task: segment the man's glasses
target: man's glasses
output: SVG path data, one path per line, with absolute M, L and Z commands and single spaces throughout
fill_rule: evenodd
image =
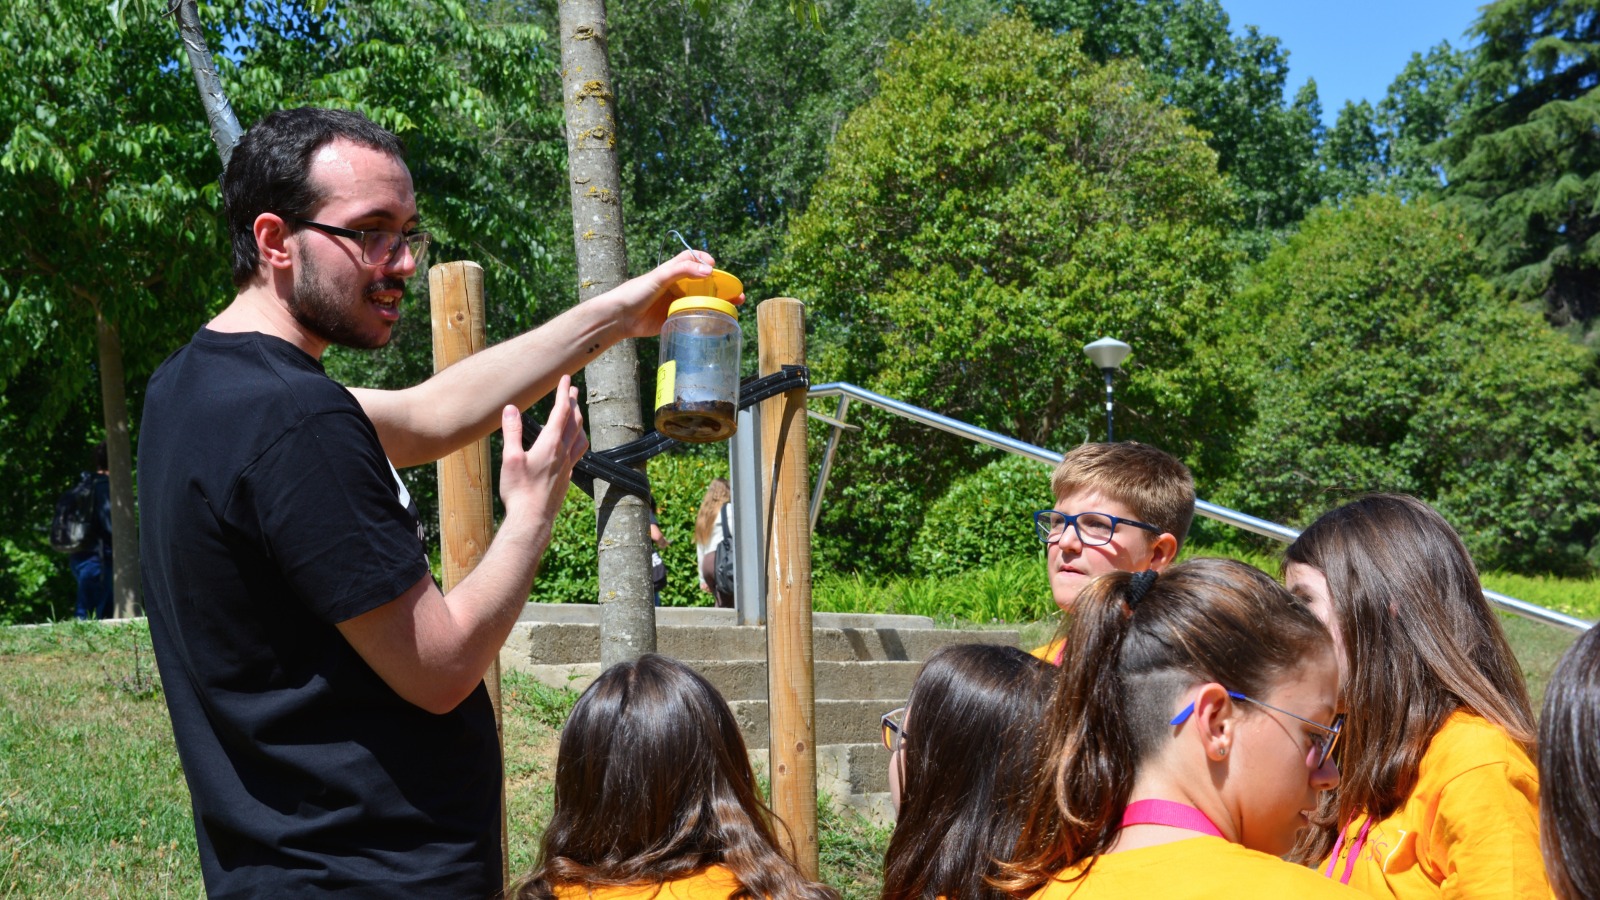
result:
M 1318 729 L 1321 733 L 1313 739 L 1313 747 L 1307 758 L 1307 764 L 1314 770 L 1321 769 L 1336 749 L 1346 715 L 1342 713 L 1336 715 L 1331 725 L 1325 725 L 1236 692 L 1228 691 L 1228 696 L 1236 700 L 1252 703 L 1277 712 Z M 1168 724 L 1175 726 L 1182 724 L 1194 713 L 1196 703 L 1192 702 L 1180 711 Z
M 1086 512 L 1075 515 L 1068 515 L 1052 509 L 1034 512 L 1033 518 L 1038 539 L 1048 545 L 1062 539 L 1069 524 L 1074 528 L 1081 543 L 1087 546 L 1105 545 L 1111 541 L 1119 525 L 1126 525 L 1146 530 L 1158 535 L 1162 533 L 1159 526 L 1098 512 Z
M 884 714 L 881 718 L 882 739 L 885 747 L 892 753 L 898 750 L 905 737 L 904 716 L 906 711 L 906 707 L 901 707 Z
M 423 269 L 431 237 L 427 231 L 415 231 L 407 233 L 379 230 L 356 230 L 333 226 L 297 217 L 289 216 L 290 220 L 299 225 L 311 227 L 332 235 L 358 240 L 361 244 L 363 263 L 373 266 L 388 266 L 394 262 L 403 246 L 408 247 L 418 270 Z

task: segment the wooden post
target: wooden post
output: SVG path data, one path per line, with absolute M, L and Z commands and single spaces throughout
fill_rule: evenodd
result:
M 489 441 L 487 437 L 439 459 L 437 467 L 439 481 L 442 589 L 447 594 L 478 565 L 493 538 L 493 488 Z M 472 261 L 456 261 L 430 268 L 429 282 L 432 335 L 436 372 L 484 348 L 485 344 L 485 306 L 483 296 L 483 268 Z M 495 658 L 485 676 L 504 758 L 504 742 L 499 660 Z M 502 778 L 502 886 L 509 878 L 508 839 L 504 782 Z
M 806 423 L 806 389 L 798 388 L 762 402 L 761 420 L 762 485 L 771 491 L 763 512 L 767 522 L 766 538 L 768 673 L 770 772 L 774 812 L 786 823 L 793 841 L 790 854 L 807 877 L 816 879 L 819 871 L 817 812 L 812 594 Z M 793 298 L 772 298 L 757 307 L 760 375 L 777 372 L 783 364 L 805 364 L 804 305 Z

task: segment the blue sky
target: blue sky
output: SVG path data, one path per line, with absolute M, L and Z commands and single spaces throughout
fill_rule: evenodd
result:
M 1289 98 L 1310 78 L 1315 78 L 1326 124 L 1331 125 L 1346 100 L 1378 102 L 1413 52 L 1422 52 L 1446 39 L 1455 47 L 1469 46 L 1463 32 L 1477 19 L 1481 2 L 1474 0 L 1221 0 L 1236 34 L 1246 25 L 1256 25 L 1264 33 L 1278 37 L 1289 52 Z

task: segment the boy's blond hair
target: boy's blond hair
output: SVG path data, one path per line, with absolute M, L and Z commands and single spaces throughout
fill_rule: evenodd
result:
M 1057 504 L 1071 494 L 1085 490 L 1095 491 L 1126 506 L 1139 519 L 1175 536 L 1180 550 L 1192 522 L 1195 505 L 1193 474 L 1182 461 L 1151 445 L 1126 441 L 1113 443 L 1085 443 L 1067 453 L 1052 474 L 1052 488 Z

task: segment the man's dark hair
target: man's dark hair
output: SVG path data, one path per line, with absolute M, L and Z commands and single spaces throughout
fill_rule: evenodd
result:
M 252 228 L 257 217 L 266 211 L 288 216 L 309 218 L 323 198 L 308 176 L 313 154 L 336 137 L 403 159 L 405 150 L 397 137 L 361 114 L 345 110 L 305 107 L 270 113 L 242 136 L 222 177 L 224 205 L 232 247 L 232 279 L 235 287 L 242 287 L 253 278 L 260 262 Z
M 93 448 L 92 455 L 92 460 L 95 467 L 95 471 L 107 471 L 109 467 L 108 462 L 108 451 L 106 441 L 101 441 Z

